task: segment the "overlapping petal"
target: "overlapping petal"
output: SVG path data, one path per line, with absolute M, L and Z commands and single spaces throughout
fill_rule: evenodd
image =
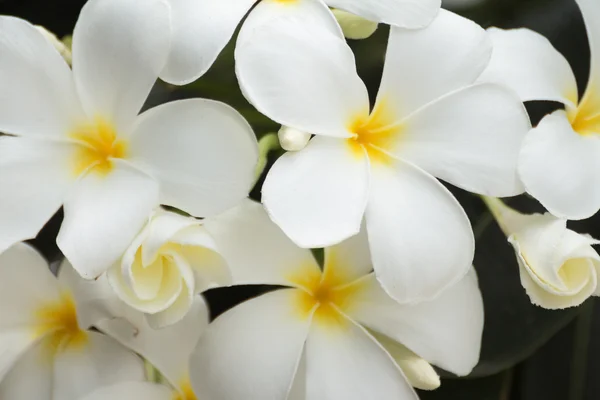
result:
M 246 197 L 254 180 L 254 170 L 258 156 L 256 140 L 251 128 L 242 116 L 232 108 L 222 103 L 208 100 L 192 99 L 168 103 L 150 110 L 142 115 L 130 140 L 129 160 L 133 163 L 141 166 L 161 182 L 161 203 L 177 207 L 197 216 L 207 217 L 230 208 Z
M 589 117 L 600 115 L 600 52 L 598 49 L 600 45 L 600 29 L 599 25 L 600 17 L 600 4 L 593 0 L 576 0 L 583 16 L 588 36 L 591 53 L 590 73 L 586 91 L 582 100 L 581 105 L 584 109 Z
M 114 125 L 120 135 L 128 134 L 137 115 L 167 60 L 171 37 L 170 8 L 166 0 L 147 0 L 142 2 L 135 0 L 91 0 L 86 3 L 81 12 L 73 34 L 73 73 L 77 90 L 83 106 L 89 118 L 102 117 Z
M 563 55 L 559 53 L 545 37 L 533 31 L 526 29 L 504 30 L 492 28 L 487 31 L 493 43 L 493 54 L 489 65 L 480 78 L 480 81 L 496 82 L 507 86 L 514 90 L 520 97 L 524 101 L 543 100 L 560 102 L 570 107 L 575 107 L 578 102 L 578 92 L 576 80 L 570 65 Z
M 143 227 L 151 212 L 158 204 L 158 184 L 151 177 L 122 161 L 113 160 L 113 170 L 105 177 L 101 173 L 91 172 L 80 180 L 64 203 L 65 217 L 56 242 L 77 271 L 85 278 L 90 279 L 98 277 L 120 258 L 136 235 Z
M 43 343 L 39 343 L 24 354 L 0 383 L 0 398 L 4 399 L 19 400 L 56 400 L 53 396 L 53 385 L 52 381 L 53 377 L 51 360 L 48 360 L 47 348 L 45 348 Z
M 406 119 L 402 124 L 402 133 L 398 135 L 392 152 L 401 158 L 411 162 L 433 175 L 471 192 L 502 197 L 514 196 L 523 193 L 524 189 L 517 172 L 519 154 L 524 137 L 531 128 L 529 118 L 523 105 L 513 92 L 495 84 L 478 84 L 462 89 L 429 104 Z
M 527 134 L 524 140 L 519 159 L 519 174 L 528 192 L 536 198 L 554 215 L 570 219 L 583 219 L 594 215 L 600 207 L 600 142 L 596 137 L 588 135 L 580 135 L 573 130 L 564 111 L 558 111 L 553 114 L 545 117 L 539 125 Z
M 101 388 L 88 395 L 78 400 L 104 400 L 108 399 L 115 400 L 129 400 L 133 399 L 156 400 L 168 400 L 172 399 L 173 393 L 165 386 L 147 382 L 124 382 L 121 383 Z
M 474 239 L 469 221 L 463 209 L 450 192 L 441 185 L 436 179 L 409 163 L 397 160 L 392 166 L 382 165 L 372 169 L 371 191 L 366 213 L 366 223 L 374 269 L 381 284 L 392 297 L 401 302 L 414 302 L 434 299 L 445 289 L 460 280 L 469 270 L 473 259 L 474 249 Z
M 301 247 L 310 248 L 324 247 L 335 244 L 359 232 L 369 194 L 370 166 L 366 153 L 362 148 L 352 151 L 349 145 L 338 139 L 318 136 L 312 139 L 306 148 L 299 152 L 290 152 L 281 157 L 271 169 L 263 186 L 262 199 L 270 216 L 293 241 Z
M 364 17 L 374 21 L 381 22 L 399 27 L 411 29 L 423 28 L 429 25 L 436 15 L 437 15 L 441 5 L 441 0 L 382 0 L 376 1 L 354 0 L 324 0 L 331 7 L 339 8 Z
M 199 341 L 198 347 L 192 357 L 190 372 L 191 381 L 196 393 L 201 393 L 206 400 L 236 400 L 243 398 L 250 400 L 283 399 L 288 395 L 300 360 L 311 320 L 310 314 L 304 315 L 298 308 L 298 289 L 283 289 L 262 296 L 244 303 L 230 310 L 215 320 Z

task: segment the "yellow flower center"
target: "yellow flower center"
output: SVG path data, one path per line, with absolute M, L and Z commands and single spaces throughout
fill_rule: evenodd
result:
M 576 109 L 572 109 L 568 110 L 568 117 L 574 131 L 582 135 L 600 134 L 600 96 L 596 94 L 593 90 L 589 89 L 586 93 Z M 577 96 L 572 96 L 572 102 L 577 103 Z
M 397 122 L 394 114 L 390 108 L 388 101 L 384 100 L 379 102 L 369 116 L 359 114 L 350 121 L 348 129 L 355 135 L 347 140 L 347 141 L 353 153 L 358 157 L 364 157 L 365 150 L 371 161 L 380 163 L 389 164 L 394 160 L 387 154 L 392 151 L 397 137 L 402 132 L 402 124 Z
M 34 333 L 35 338 L 45 337 L 44 342 L 48 355 L 52 356 L 66 347 L 83 347 L 87 342 L 88 338 L 87 333 L 80 328 L 78 322 L 76 308 L 73 298 L 69 293 L 63 292 L 60 299 L 45 305 L 34 312 L 36 323 Z
M 75 155 L 73 170 L 74 175 L 78 176 L 89 169 L 93 172 L 105 175 L 111 171 L 113 166 L 112 160 L 126 157 L 127 147 L 126 142 L 118 139 L 116 131 L 113 125 L 101 118 L 96 118 L 93 122 L 80 125 L 69 136 L 74 140 L 78 141 L 81 145 Z
M 179 386 L 180 390 L 175 392 L 173 396 L 172 400 L 198 400 L 198 399 L 194 392 L 191 384 L 189 378 L 184 379 Z

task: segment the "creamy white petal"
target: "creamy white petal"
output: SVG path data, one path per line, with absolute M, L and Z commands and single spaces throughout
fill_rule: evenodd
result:
M 100 330 L 141 355 L 148 360 L 174 385 L 178 385 L 186 376 L 188 372 L 188 362 L 199 338 L 204 332 L 208 325 L 208 309 L 202 297 L 196 296 L 194 304 L 184 318 L 176 324 L 157 330 L 151 328 L 141 313 L 131 309 L 124 310 L 121 314 L 109 319 L 104 319 L 96 324 Z
M 153 400 L 172 400 L 173 394 L 171 390 L 165 386 L 148 382 L 124 382 L 113 385 L 104 387 L 97 390 L 90 394 L 83 397 L 77 400 L 130 400 L 134 399 Z
M 402 123 L 402 129 L 392 151 L 396 156 L 409 161 L 435 176 L 471 192 L 499 197 L 513 196 L 523 193 L 524 189 L 517 172 L 518 159 L 523 139 L 531 128 L 529 118 L 523 105 L 513 92 L 494 84 L 479 84 L 462 89 L 431 103 L 415 113 Z
M 369 160 L 365 152 L 360 147 L 356 152 L 351 149 L 350 145 L 338 139 L 323 137 L 316 137 L 311 140 L 306 148 L 299 152 L 288 153 L 279 158 L 268 174 L 262 189 L 262 200 L 268 213 L 275 223 L 300 247 L 309 248 L 324 247 L 335 244 L 359 232 L 369 193 Z
M 81 108 L 78 101 L 69 67 L 52 45 L 33 25 L 19 18 L 1 16 L 0 21 L 0 66 L 0 88 L 0 131 L 5 133 L 52 138 L 65 138 L 72 126 L 73 120 L 81 115 Z
M 233 283 L 237 285 L 266 284 L 288 286 L 296 286 L 292 278 L 299 274 L 320 273 L 319 266 L 309 250 L 299 248 L 271 221 L 261 204 L 248 199 L 243 202 L 238 206 L 218 216 L 205 221 L 205 227 L 212 235 L 222 255 L 227 261 L 233 277 Z
M 336 284 L 344 285 L 350 283 L 367 275 L 373 270 L 369 245 L 366 229 L 363 225 L 360 232 L 356 235 L 336 245 L 325 248 L 324 274 L 327 275 L 331 274 Z
M 190 369 L 190 378 L 195 391 L 207 400 L 238 400 L 243 398 L 248 400 L 285 399 L 292 385 L 297 366 L 300 360 L 311 319 L 310 315 L 305 315 L 298 307 L 298 289 L 283 289 L 262 296 L 244 303 L 230 310 L 215 320 L 200 340 L 197 348 L 192 357 Z
M 143 381 L 145 372 L 142 359 L 112 339 L 102 334 L 95 332 L 88 332 L 88 342 L 83 345 L 68 346 L 57 354 L 54 362 L 52 400 L 74 400 L 90 393 L 99 388 L 120 382 L 135 381 Z
M 0 198 L 0 252 L 15 243 L 35 237 L 43 226 L 61 206 L 69 190 L 73 185 L 76 178 L 70 169 L 75 145 L 71 144 L 5 136 L 0 138 L 0 190 L 2 194 Z
M 313 400 L 325 400 L 338 399 L 353 400 L 376 399 L 385 400 L 414 399 L 418 398 L 399 367 L 378 342 L 361 327 L 352 321 L 343 317 L 342 325 L 323 325 L 313 322 L 306 344 L 306 398 Z
M 553 114 L 545 117 L 538 126 L 529 132 L 524 140 L 519 159 L 519 175 L 529 193 L 542 203 L 552 214 L 569 219 L 585 219 L 595 214 L 600 207 L 600 140 L 592 135 L 581 135 L 573 131 L 564 111 L 558 111 Z
M 543 36 L 528 29 L 503 30 L 496 28 L 489 28 L 488 34 L 493 44 L 493 52 L 491 61 L 487 68 L 480 78 L 480 81 L 489 82 L 495 82 L 506 85 L 515 91 L 523 101 L 543 100 L 560 102 L 574 108 L 578 101 L 578 90 L 574 74 L 566 58 L 554 48 L 550 41 Z
M 60 299 L 60 286 L 50 271 L 46 260 L 32 247 L 26 244 L 19 243 L 0 254 L 0 335 L 9 330 L 16 329 L 29 329 L 30 340 L 36 339 L 32 332 L 35 328 L 36 318 L 35 313 L 44 305 Z
M 349 137 L 348 127 L 357 115 L 362 116 L 368 113 L 369 102 L 366 87 L 357 75 L 354 56 L 344 39 L 325 30 L 316 25 L 308 25 L 282 19 L 257 30 L 236 48 L 236 69 L 238 80 L 246 98 L 262 113 L 280 124 L 311 133 L 339 137 Z
M 114 124 L 119 135 L 127 135 L 137 115 L 167 60 L 171 37 L 170 8 L 165 0 L 90 0 L 83 7 L 73 33 L 73 72 L 78 93 L 88 117 L 100 116 Z
M 446 290 L 434 300 L 410 305 L 400 305 L 386 294 L 374 277 L 370 277 L 361 282 L 355 296 L 349 298 L 347 312 L 349 316 L 373 330 L 395 340 L 408 348 L 429 362 L 459 375 L 467 375 L 477 363 L 479 359 L 484 314 L 482 297 L 479 289 L 475 270 L 472 270 L 459 282 Z
M 397 160 L 393 166 L 381 165 L 372 170 L 371 192 L 366 214 L 366 223 L 374 269 L 382 285 L 391 296 L 401 302 L 414 302 L 433 299 L 445 289 L 458 281 L 469 271 L 474 256 L 474 239 L 470 223 L 463 209 L 450 192 L 434 178 L 411 164 Z
M 32 334 L 31 329 L 26 328 L 22 328 L 7 329 L 3 327 L 0 330 L 0 382 L 3 380 L 5 376 L 12 368 L 29 348 L 35 344 L 35 338 Z
M 256 139 L 251 128 L 244 118 L 234 109 L 220 102 L 198 99 L 192 99 L 167 103 L 150 110 L 142 115 L 130 140 L 130 149 L 128 159 L 147 170 L 161 182 L 161 203 L 177 207 L 196 216 L 206 217 L 230 208 L 246 197 L 254 181 L 254 170 L 258 157 L 258 151 Z
M 231 39 L 239 23 L 257 0 L 236 0 L 224 2 L 219 0 L 206 1 L 190 0 L 170 0 L 172 15 L 173 34 L 171 50 L 167 64 L 160 75 L 163 80 L 173 84 L 183 85 L 194 81 L 204 74 L 212 65 L 219 54 Z
M 382 22 L 391 25 L 411 29 L 423 28 L 429 25 L 438 13 L 441 6 L 441 0 L 324 0 L 329 6 L 339 8 L 378 22 Z
M 158 184 L 151 177 L 119 160 L 112 160 L 113 168 L 106 176 L 92 172 L 81 179 L 66 200 L 64 206 L 65 217 L 57 239 L 57 244 L 76 269 L 84 278 L 91 279 L 98 277 L 120 258 L 136 235 L 143 227 L 151 212 L 158 204 Z
M 382 81 L 377 100 L 378 105 L 385 105 L 395 112 L 398 119 L 407 116 L 417 109 L 441 96 L 473 83 L 485 68 L 491 55 L 491 44 L 483 29 L 475 23 L 448 11 L 441 10 L 436 19 L 426 28 L 419 30 L 405 30 L 397 28 L 391 29 Z
M 600 115 L 600 52 L 599 48 L 600 44 L 600 4 L 594 0 L 576 0 L 581 10 L 584 20 L 587 32 L 591 53 L 590 75 L 585 94 L 581 104 L 586 108 L 590 110 L 590 116 L 596 116 Z
M 53 362 L 49 357 L 43 343 L 39 343 L 24 354 L 0 383 L 0 398 L 14 400 L 64 400 L 53 398 Z
M 330 33 L 343 39 L 344 37 L 340 27 L 331 11 L 322 0 L 269 1 L 260 1 L 248 16 L 241 28 L 237 41 L 238 46 L 247 40 L 251 39 L 256 30 L 263 29 L 272 24 L 289 24 L 307 27 L 314 26 L 318 29 L 325 29 Z M 243 64 L 240 67 L 238 59 L 238 67 L 244 68 Z

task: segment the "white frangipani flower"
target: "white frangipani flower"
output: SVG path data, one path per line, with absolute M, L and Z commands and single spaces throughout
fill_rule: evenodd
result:
M 75 400 L 97 388 L 119 382 L 144 379 L 143 360 L 113 339 L 100 333 L 88 330 L 89 325 L 79 318 L 80 304 L 75 296 L 68 275 L 69 264 L 64 264 L 58 279 L 52 275 L 45 260 L 32 248 L 24 244 L 16 244 L 0 255 L 0 399 L 15 400 Z
M 585 219 L 595 214 L 600 208 L 600 3 L 596 0 L 577 0 L 587 28 L 591 54 L 591 69 L 586 91 L 583 97 L 579 99 L 576 80 L 568 61 L 557 51 L 545 37 L 528 29 L 504 30 L 493 28 L 488 31 L 494 45 L 492 61 L 480 80 L 499 82 L 511 86 L 520 96 L 523 101 L 545 100 L 563 103 L 567 108 L 548 115 L 525 137 L 519 160 L 519 174 L 527 191 L 537 199 L 554 215 L 568 219 Z
M 460 375 L 468 374 L 478 361 L 483 323 L 483 306 L 474 269 L 458 283 L 441 294 L 436 300 L 409 305 L 399 304 L 388 296 L 376 280 L 372 271 L 366 237 L 362 234 L 325 250 L 325 266 L 322 272 L 309 250 L 298 248 L 270 221 L 261 205 L 249 201 L 207 222 L 206 226 L 213 234 L 231 268 L 234 281 L 239 284 L 264 284 L 286 286 L 235 307 L 216 319 L 201 338 L 190 365 L 190 380 L 199 397 L 208 400 L 286 400 L 362 400 L 366 399 L 391 400 L 416 399 L 412 386 L 431 389 L 439 385 L 439 379 L 428 362 Z
M 146 222 L 151 211 L 160 203 L 174 206 L 197 216 L 208 216 L 229 208 L 245 197 L 253 181 L 253 172 L 257 157 L 256 140 L 249 125 L 236 111 L 221 103 L 201 99 L 173 102 L 137 115 L 166 60 L 170 42 L 170 6 L 163 0 L 89 0 L 83 8 L 73 34 L 73 66 L 72 70 L 48 40 L 32 25 L 22 19 L 0 16 L 0 131 L 11 135 L 0 138 L 0 251 L 19 241 L 34 237 L 49 218 L 64 204 L 65 217 L 57 241 L 60 248 L 81 275 L 87 278 L 95 278 L 117 261 Z
M 306 248 L 326 247 L 356 234 L 365 220 L 376 274 L 389 294 L 401 302 L 432 299 L 467 273 L 473 258 L 474 240 L 470 224 L 461 206 L 435 176 L 472 192 L 508 196 L 523 192 L 515 171 L 522 138 L 531 127 L 523 105 L 513 92 L 495 84 L 473 84 L 489 61 L 491 46 L 484 30 L 474 23 L 447 11 L 442 11 L 428 28 L 412 31 L 392 28 L 381 86 L 374 109 L 370 112 L 367 89 L 357 74 L 353 55 L 345 41 L 316 28 L 286 23 L 255 31 L 254 37 L 238 47 L 237 59 L 253 66 L 237 73 L 245 95 L 258 110 L 283 125 L 316 135 L 303 150 L 283 155 L 269 172 L 263 187 L 263 201 L 270 216 L 295 243 Z
M 380 22 L 406 28 L 422 28 L 428 25 L 440 9 L 441 0 L 201 0 L 170 0 L 173 11 L 173 43 L 168 63 L 160 78 L 174 84 L 185 84 L 196 80 L 208 70 L 222 50 L 232 37 L 237 27 L 247 13 L 251 10 L 239 31 L 238 44 L 243 43 L 257 27 L 265 26 L 277 20 L 308 24 L 306 30 L 312 24 L 316 24 L 343 39 L 343 32 L 328 6 L 344 10 L 376 22 Z M 244 60 L 236 61 L 238 70 L 248 67 Z M 262 45 L 268 46 L 269 42 Z
M 150 220 L 125 253 L 121 261 L 108 270 L 107 275 L 110 283 L 120 299 L 132 307 L 145 313 L 150 325 L 158 328 L 175 323 L 182 319 L 191 307 L 197 294 L 218 286 L 230 285 L 231 281 L 229 270 L 225 261 L 219 254 L 213 239 L 197 219 L 180 215 L 160 208 L 152 215 Z
M 520 271 L 521 282 L 533 304 L 549 309 L 562 309 L 579 305 L 591 296 L 599 296 L 600 292 L 597 283 L 600 266 L 600 256 L 592 247 L 600 242 L 586 235 L 579 234 L 567 228 L 567 221 L 556 217 L 549 213 L 525 215 L 507 206 L 500 199 L 484 198 L 487 204 L 515 251 Z

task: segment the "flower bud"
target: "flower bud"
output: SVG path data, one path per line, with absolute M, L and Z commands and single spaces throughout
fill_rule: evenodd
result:
M 225 261 L 219 253 L 213 239 L 203 226 L 201 221 L 172 212 L 160 209 L 151 216 L 150 220 L 135 239 L 122 258 L 121 262 L 110 268 L 107 274 L 110 283 L 120 299 L 132 307 L 146 314 L 147 321 L 152 327 L 157 328 L 173 324 L 183 318 L 191 307 L 195 296 L 199 293 L 214 287 L 224 286 L 231 283 L 230 271 Z
M 298 130 L 290 127 L 282 126 L 278 133 L 279 142 L 282 148 L 287 151 L 299 151 L 306 147 L 311 137 L 311 134 L 304 132 Z
M 346 38 L 356 40 L 365 39 L 374 34 L 378 27 L 378 23 L 339 9 L 333 9 L 332 11 L 338 22 Z
M 65 60 L 68 64 L 72 64 L 72 57 L 71 50 L 53 33 L 49 31 L 44 27 L 40 25 L 35 25 L 39 32 L 43 34 L 45 38 L 49 40 L 53 46 L 60 54 Z
M 586 235 L 579 234 L 566 228 L 566 220 L 557 218 L 548 213 L 527 215 L 522 214 L 507 206 L 498 199 L 485 198 L 485 200 L 515 251 L 520 270 L 521 282 L 533 304 L 549 309 L 562 309 L 579 305 L 592 295 L 598 295 L 597 277 L 600 266 L 600 256 L 591 246 L 600 242 Z

